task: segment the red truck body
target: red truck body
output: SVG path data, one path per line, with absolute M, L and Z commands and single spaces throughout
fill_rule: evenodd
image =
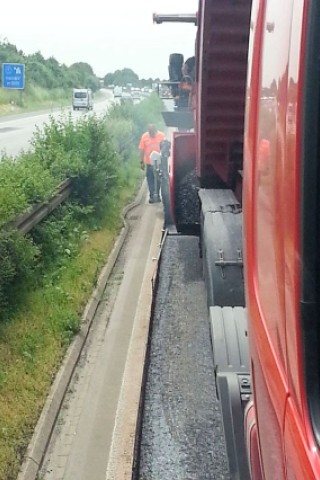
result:
M 307 61 L 312 14 L 316 13 L 309 1 L 286 1 L 268 0 L 253 2 L 252 8 L 246 107 L 244 172 L 244 190 L 243 194 L 244 218 L 245 283 L 250 335 L 253 390 L 262 468 L 264 478 L 312 479 L 320 478 L 320 459 L 319 450 L 310 417 L 308 393 L 306 387 L 307 376 L 304 349 L 301 304 L 303 256 L 301 241 L 303 233 L 302 209 L 303 163 L 308 161 L 303 148 L 305 129 L 304 122 L 309 114 L 305 99 L 308 72 Z M 263 152 L 262 143 L 268 144 L 267 152 Z
M 200 180 L 201 185 L 208 187 L 214 185 L 217 178 L 230 188 L 237 192 L 237 196 L 241 199 L 241 183 L 243 130 L 249 30 L 251 0 L 240 0 L 236 2 L 228 0 L 223 2 L 219 1 L 201 1 L 199 5 L 198 18 L 199 25 L 196 44 L 197 73 L 195 95 L 195 129 L 197 149 L 196 164 L 196 172 Z M 240 150 L 237 158 L 233 158 L 232 150 Z
M 243 258 L 245 302 L 248 324 L 252 395 L 244 416 L 244 432 L 251 480 L 305 480 L 320 479 L 320 266 L 318 248 L 320 237 L 320 35 L 320 3 L 313 0 L 200 0 L 197 19 L 196 58 L 197 68 L 192 103 L 195 116 L 194 131 L 175 133 L 170 167 L 172 204 L 174 218 L 180 220 L 178 185 L 190 169 L 195 169 L 199 188 L 208 189 L 213 199 L 215 189 L 230 189 L 243 209 Z M 245 478 L 236 474 L 233 478 Z

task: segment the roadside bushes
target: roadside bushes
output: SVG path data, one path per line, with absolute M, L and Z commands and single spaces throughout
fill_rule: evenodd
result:
M 33 148 L 14 159 L 4 155 L 0 164 L 0 308 L 2 319 L 14 303 L 14 297 L 17 293 L 13 285 L 21 284 L 27 280 L 31 284 L 40 281 L 45 268 L 59 258 L 67 257 L 78 252 L 76 245 L 81 243 L 87 224 L 91 228 L 98 228 L 99 223 L 107 211 L 114 197 L 121 169 L 121 160 L 110 140 L 105 121 L 94 116 L 84 117 L 75 124 L 70 117 L 62 117 L 57 120 L 53 119 L 43 129 L 36 132 L 32 141 Z M 72 195 L 67 204 L 60 207 L 45 221 L 25 237 L 12 229 L 12 221 L 20 214 L 27 212 L 36 203 L 45 201 L 51 197 L 61 182 L 67 178 L 71 178 L 74 185 Z
M 50 172 L 53 177 L 60 181 L 66 178 L 73 178 L 73 193 L 72 198 L 77 200 L 81 206 L 92 206 L 92 212 L 95 217 L 100 219 L 117 187 L 117 181 L 121 168 L 121 160 L 110 138 L 105 120 L 95 116 L 83 117 L 75 125 L 70 115 L 67 119 L 61 118 L 57 120 L 52 119 L 50 124 L 46 125 L 43 131 L 39 130 L 35 133 L 33 143 L 35 155 L 43 167 Z
M 41 282 L 47 268 L 65 263 L 65 259 L 78 253 L 81 244 L 86 238 L 88 231 L 98 229 L 109 215 L 114 218 L 119 196 L 130 186 L 137 185 L 141 174 L 137 147 L 140 134 L 149 122 L 159 114 L 161 103 L 159 99 L 149 98 L 137 105 L 126 104 L 114 106 L 106 117 L 82 116 L 76 123 L 71 115 L 52 118 L 48 124 L 35 132 L 31 144 L 31 149 L 14 159 L 3 154 L 0 164 L 0 260 L 2 266 L 0 270 L 0 320 L 10 310 L 10 306 L 14 304 L 15 286 L 26 281 L 31 285 Z M 17 216 L 30 210 L 35 203 L 43 202 L 51 197 L 61 182 L 67 178 L 71 178 L 73 188 L 71 197 L 28 235 L 23 237 L 10 226 Z
M 154 123 L 160 131 L 164 129 L 164 122 L 161 113 L 164 109 L 163 102 L 156 93 L 153 93 L 145 99 L 137 104 L 133 104 L 132 102 L 125 101 L 122 103 L 114 106 L 110 112 L 111 122 L 114 119 L 124 119 L 129 120 L 132 126 L 132 140 L 137 144 L 142 133 L 146 131 L 148 123 Z
M 163 102 L 156 93 L 152 93 L 146 100 L 137 104 L 133 111 L 133 115 L 132 119 L 135 126 L 136 136 L 137 134 L 138 139 L 142 133 L 146 130 L 148 124 L 151 123 L 155 124 L 158 129 L 163 131 L 165 127 L 163 119 L 161 113 L 164 109 Z
M 149 123 L 154 123 L 160 131 L 164 129 L 164 124 L 161 112 L 164 108 L 163 102 L 156 93 L 153 93 L 137 104 L 125 99 L 119 104 L 115 104 L 109 112 L 111 112 L 106 118 L 107 129 L 111 136 L 111 139 L 115 145 L 123 160 L 120 180 L 120 186 L 124 182 L 130 185 L 137 176 L 139 171 L 139 165 L 138 146 L 141 135 L 145 132 Z
M 11 157 L 3 156 L 0 165 L 0 229 L 17 215 L 28 210 L 29 206 L 37 202 L 41 202 L 49 197 L 57 186 L 57 179 L 52 176 L 49 171 L 44 169 L 35 156 L 29 153 L 23 153 L 16 162 Z
M 121 167 L 121 161 L 106 129 L 105 120 L 92 116 L 81 119 L 78 123 L 74 124 L 71 117 L 54 119 L 42 129 L 36 132 L 32 141 L 33 150 L 23 153 L 16 159 L 3 155 L 0 164 L 0 227 L 8 223 L 16 216 L 27 211 L 35 203 L 44 201 L 52 195 L 60 183 L 67 178 L 73 178 L 73 196 L 80 204 L 86 206 L 90 205 L 95 216 L 99 216 L 108 203 L 108 198 L 117 187 L 117 180 Z
M 24 237 L 18 232 L 9 228 L 8 230 L 0 230 L 0 262 L 1 266 L 0 275 L 0 308 L 2 312 L 7 310 L 15 301 L 15 296 L 11 290 L 12 285 L 13 285 L 18 277 L 20 281 L 25 281 L 33 271 L 35 263 L 36 264 L 39 253 L 37 246 L 29 239 Z
M 49 122 L 43 131 L 36 132 L 31 150 L 15 159 L 4 157 L 0 167 L 0 206 L 6 202 L 1 214 L 0 241 L 0 391 L 1 400 L 0 419 L 0 480 L 17 479 L 22 459 L 53 380 L 68 346 L 80 327 L 82 312 L 97 281 L 100 271 L 113 247 L 115 239 L 121 226 L 120 212 L 132 197 L 142 177 L 136 140 L 128 142 L 129 135 L 135 128 L 132 117 L 114 117 L 110 114 L 104 119 L 81 117 L 80 123 L 74 123 L 67 117 Z M 73 195 L 27 235 L 23 236 L 8 227 L 8 222 L 30 207 L 33 202 L 46 200 L 66 176 L 71 177 L 76 187 Z

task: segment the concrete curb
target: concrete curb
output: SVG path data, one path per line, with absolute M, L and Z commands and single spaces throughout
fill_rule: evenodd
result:
M 126 214 L 141 203 L 147 188 L 144 181 L 135 200 L 135 201 L 123 209 L 122 216 L 124 225 L 109 257 L 107 263 L 103 268 L 98 279 L 97 285 L 88 302 L 82 316 L 80 331 L 70 346 L 54 381 L 47 399 L 26 452 L 24 461 L 19 473 L 17 480 L 36 480 L 42 462 L 58 415 L 74 371 L 89 333 L 94 317 L 106 285 L 127 235 L 129 228 L 125 220 Z
M 162 231 L 163 223 L 160 219 L 156 219 L 155 227 L 153 233 L 150 249 L 151 257 L 150 255 L 145 272 L 142 287 L 138 301 L 127 357 L 118 403 L 109 456 L 106 474 L 106 480 L 132 480 L 135 450 L 136 432 L 139 419 L 141 396 L 141 387 L 143 380 L 150 328 L 151 315 L 152 311 L 153 285 L 153 280 L 156 276 L 159 264 L 158 260 L 160 252 Z

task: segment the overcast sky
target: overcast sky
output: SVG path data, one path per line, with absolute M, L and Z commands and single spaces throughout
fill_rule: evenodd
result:
M 157 25 L 152 22 L 152 13 L 195 13 L 198 7 L 198 0 L 90 0 L 85 2 L 78 0 L 11 0 L 2 2 L 0 20 L 0 40 L 6 39 L 28 54 L 40 51 L 45 57 L 54 56 L 59 62 L 68 65 L 80 61 L 89 63 L 97 75 L 102 77 L 107 73 L 126 67 L 131 68 L 142 78 L 157 77 L 164 79 L 168 77 L 168 59 L 170 53 L 182 53 L 187 57 L 193 55 L 196 27 L 191 24 L 169 24 Z

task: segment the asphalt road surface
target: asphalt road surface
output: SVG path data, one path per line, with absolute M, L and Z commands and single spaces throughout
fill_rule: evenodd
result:
M 157 291 L 152 324 L 152 335 L 143 414 L 140 460 L 139 480 L 230 480 L 220 407 L 216 394 L 212 348 L 210 338 L 205 289 L 202 272 L 202 264 L 199 255 L 199 241 L 198 237 L 169 235 L 162 250 Z

